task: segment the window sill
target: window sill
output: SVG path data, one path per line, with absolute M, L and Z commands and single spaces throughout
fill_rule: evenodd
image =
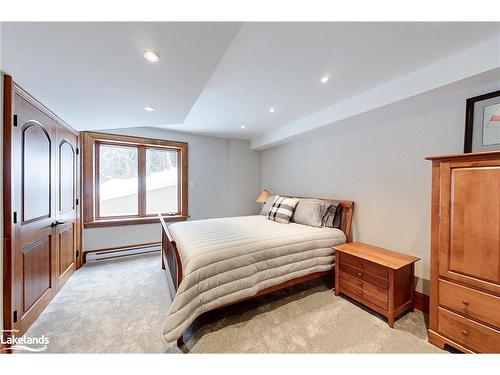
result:
M 159 218 L 156 216 L 152 217 L 131 218 L 125 219 L 122 218 L 118 219 L 112 219 L 100 220 L 84 223 L 84 228 L 89 228 L 110 227 L 114 226 L 135 225 L 155 223 L 159 223 Z M 172 216 L 164 216 L 164 221 L 169 222 L 186 221 L 189 216 L 177 215 Z

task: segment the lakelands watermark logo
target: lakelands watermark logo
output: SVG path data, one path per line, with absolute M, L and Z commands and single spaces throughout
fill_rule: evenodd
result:
M 49 343 L 49 338 L 44 335 L 37 337 L 32 337 L 25 335 L 20 337 L 16 337 L 16 333 L 20 331 L 17 330 L 1 330 L 1 342 L 2 346 L 7 345 L 1 351 L 19 351 L 38 352 L 42 352 L 46 350 Z

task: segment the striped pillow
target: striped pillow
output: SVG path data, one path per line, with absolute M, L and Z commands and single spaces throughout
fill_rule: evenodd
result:
M 299 200 L 285 197 L 276 196 L 274 200 L 268 215 L 268 219 L 281 223 L 288 224 L 298 202 Z

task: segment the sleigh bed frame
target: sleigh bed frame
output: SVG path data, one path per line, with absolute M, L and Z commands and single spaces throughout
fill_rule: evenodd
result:
M 161 223 L 162 229 L 161 251 L 162 253 L 162 269 L 168 270 L 169 275 L 168 280 L 170 289 L 176 292 L 183 279 L 183 269 L 180 254 L 176 243 L 171 234 L 165 221 L 161 215 L 158 215 Z M 289 280 L 274 286 L 266 288 L 260 291 L 254 296 L 246 298 L 218 307 L 217 309 L 221 308 L 254 298 L 285 288 L 314 279 L 320 278 L 332 272 L 333 271 L 322 271 Z M 339 229 L 343 231 L 346 237 L 346 242 L 351 242 L 351 228 L 354 209 L 354 201 L 340 200 L 339 205 L 340 225 Z M 183 336 L 177 338 L 177 345 L 179 348 L 184 345 Z

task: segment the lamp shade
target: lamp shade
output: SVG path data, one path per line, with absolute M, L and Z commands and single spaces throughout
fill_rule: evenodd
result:
M 262 191 L 264 192 L 261 192 L 256 201 L 256 202 L 261 203 L 265 203 L 271 194 L 266 190 Z

